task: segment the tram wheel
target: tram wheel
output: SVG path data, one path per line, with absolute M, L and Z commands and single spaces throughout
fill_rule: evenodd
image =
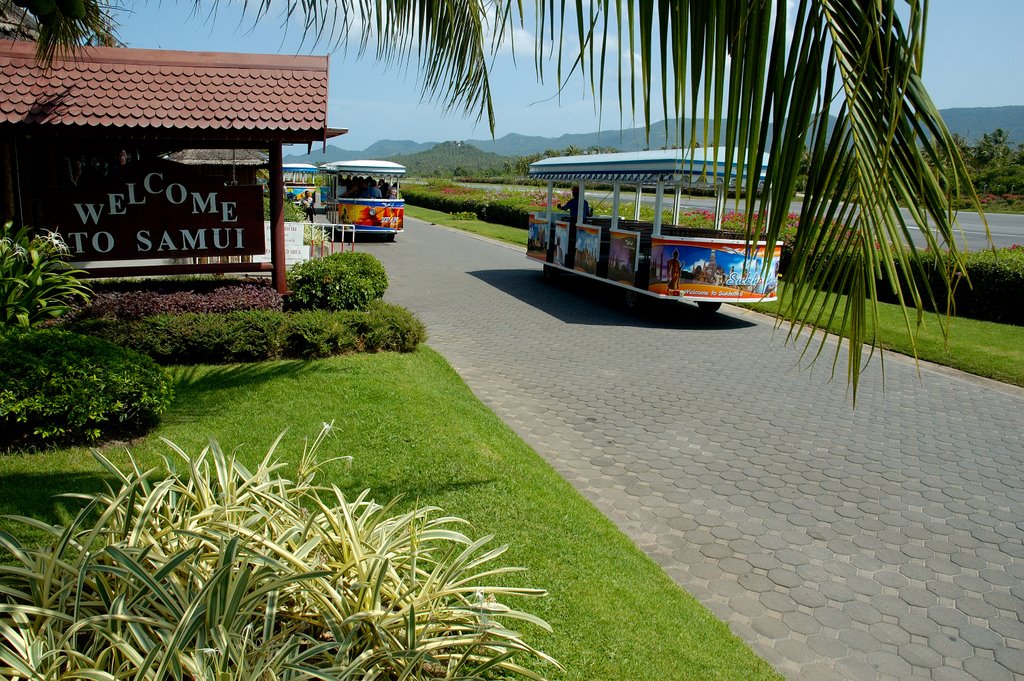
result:
M 717 302 L 700 301 L 696 304 L 702 313 L 711 314 L 718 311 L 723 303 Z

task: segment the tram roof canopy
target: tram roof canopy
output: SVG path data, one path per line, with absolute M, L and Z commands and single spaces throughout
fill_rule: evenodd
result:
M 695 178 L 704 176 L 710 179 L 736 177 L 736 164 L 727 162 L 725 148 L 676 149 L 551 157 L 529 164 L 529 177 L 550 180 L 599 180 L 628 182 L 642 184 L 655 184 L 659 179 L 672 185 L 681 182 L 684 177 Z M 758 176 L 764 176 L 769 156 L 764 154 Z
M 379 160 L 351 160 L 349 161 L 336 161 L 323 164 L 320 168 L 325 171 L 360 175 L 381 176 L 405 176 L 407 167 L 397 163 Z
M 316 165 L 304 163 L 286 163 L 282 165 L 282 170 L 285 172 L 305 172 L 314 173 L 318 171 L 318 167 Z

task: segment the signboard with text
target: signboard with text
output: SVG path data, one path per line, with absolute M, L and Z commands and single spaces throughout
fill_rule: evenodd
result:
M 225 186 L 221 181 L 188 173 L 172 163 L 154 163 L 84 182 L 54 197 L 49 221 L 69 246 L 73 260 L 87 261 L 230 256 L 261 254 L 267 249 L 264 232 L 262 189 L 258 186 Z
M 782 245 L 776 245 L 773 252 L 768 252 L 765 242 L 746 243 L 738 240 L 687 238 L 653 238 L 650 258 L 651 276 L 650 291 L 662 295 L 684 297 L 693 300 L 720 302 L 769 302 L 777 299 L 778 266 Z

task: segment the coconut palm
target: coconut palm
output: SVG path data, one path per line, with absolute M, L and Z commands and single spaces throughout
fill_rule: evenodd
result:
M 956 243 L 952 195 L 965 194 L 978 206 L 962 157 L 920 79 L 928 0 L 595 0 L 516 2 L 509 0 L 383 0 L 374 3 L 351 0 L 287 0 L 291 13 L 303 17 L 309 38 L 357 44 L 386 64 L 402 66 L 418 58 L 424 97 L 495 123 L 487 60 L 512 39 L 514 27 L 532 24 L 537 40 L 535 67 L 539 78 L 553 78 L 558 86 L 582 75 L 599 101 L 612 92 L 625 116 L 672 121 L 674 137 L 690 145 L 724 147 L 726 156 L 752 168 L 763 152 L 771 155 L 756 216 L 750 211 L 751 234 L 766 228 L 770 242 L 777 239 L 795 192 L 805 146 L 808 154 L 806 191 L 783 299 L 783 312 L 792 321 L 815 306 L 821 291 L 842 289 L 850 296 L 826 308 L 823 317 L 839 320 L 849 337 L 847 375 L 856 388 L 863 342 L 877 343 L 872 333 L 879 282 L 905 280 L 894 291 L 920 321 L 926 300 L 946 293 L 920 289 L 908 274 L 929 263 L 929 255 L 913 248 L 909 220 L 919 226 L 931 251 L 948 246 L 952 267 L 939 268 L 946 284 L 964 268 Z M 60 13 L 65 4 L 81 15 L 74 0 L 57 0 L 56 9 L 41 18 L 40 55 L 46 59 L 103 25 L 99 0 L 84 0 L 83 20 Z M 747 197 L 756 195 L 756 176 L 745 179 Z M 271 0 L 258 0 L 262 17 Z M 21 0 L 49 6 L 53 0 Z

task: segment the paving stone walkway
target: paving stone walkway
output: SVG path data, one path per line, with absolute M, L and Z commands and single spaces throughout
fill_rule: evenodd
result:
M 1024 391 L 928 366 L 918 371 L 910 361 L 886 354 L 883 378 L 876 356 L 862 377 L 856 409 L 852 407 L 843 364 L 831 375 L 831 344 L 814 368 L 800 367 L 800 351 L 760 316 L 729 307 L 708 319 L 689 306 L 639 317 L 603 300 L 606 290 L 574 276 L 549 284 L 521 251 L 410 219 L 396 243 L 360 243 L 385 263 L 391 280 L 388 298 L 413 310 L 428 326 L 431 345 L 446 357 L 474 392 L 687 590 L 725 622 L 789 680 L 1004 680 L 1024 678 Z

